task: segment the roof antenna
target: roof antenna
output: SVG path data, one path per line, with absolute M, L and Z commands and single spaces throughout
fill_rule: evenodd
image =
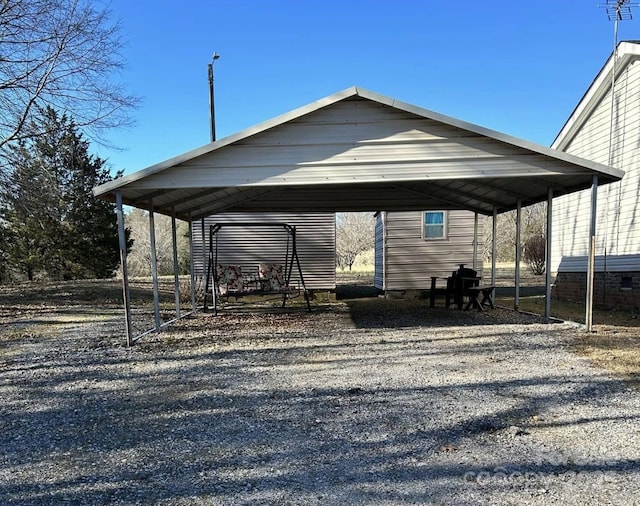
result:
M 604 6 L 606 12 L 609 20 L 614 22 L 614 35 L 612 59 L 611 90 L 611 114 L 610 127 L 609 144 L 608 165 L 612 167 L 613 161 L 613 134 L 614 114 L 615 96 L 616 72 L 618 53 L 618 27 L 619 21 L 632 19 L 632 13 L 631 8 L 639 5 L 636 3 L 632 4 L 629 0 L 607 0 L 600 6 Z
M 639 6 L 637 3 L 633 3 L 629 0 L 607 0 L 599 6 L 604 6 L 609 20 L 614 22 L 614 34 L 612 58 L 611 84 L 610 91 L 611 95 L 609 135 L 608 156 L 608 160 L 607 165 L 612 167 L 614 163 L 614 131 L 615 109 L 615 93 L 618 52 L 618 25 L 621 20 L 632 20 L 632 14 L 631 7 Z M 605 221 L 604 232 L 603 273 L 605 278 L 603 291 L 602 304 L 606 306 L 606 290 L 608 245 L 609 225 L 609 194 L 611 190 L 608 185 L 605 197 Z M 618 188 L 618 198 L 620 198 L 620 185 Z
M 215 142 L 216 138 L 215 115 L 214 87 L 214 80 L 213 65 L 216 60 L 220 58 L 220 55 L 214 51 L 212 58 L 211 63 L 208 64 L 208 72 L 209 94 L 210 120 L 210 128 L 211 142 Z

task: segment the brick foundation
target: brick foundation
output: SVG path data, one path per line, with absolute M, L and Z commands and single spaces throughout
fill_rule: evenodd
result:
M 640 307 L 640 272 L 620 272 L 610 273 L 596 272 L 594 278 L 594 307 L 602 309 L 609 309 L 613 308 L 629 310 L 637 312 Z M 552 288 L 552 297 L 560 300 L 583 301 L 586 296 L 586 273 L 570 272 L 559 272 Z

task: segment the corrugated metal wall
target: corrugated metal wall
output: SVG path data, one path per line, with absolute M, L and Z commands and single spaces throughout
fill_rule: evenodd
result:
M 310 184 L 336 184 L 334 194 L 340 211 L 373 211 L 385 208 L 371 203 L 388 196 L 389 189 L 373 184 L 365 194 L 340 185 L 356 178 L 364 183 L 381 181 L 392 171 L 396 180 L 402 179 L 409 185 L 416 180 L 422 180 L 427 172 L 433 179 L 456 177 L 462 182 L 466 174 L 475 178 L 480 172 L 487 178 L 519 173 L 526 175 L 532 170 L 531 163 L 537 157 L 515 146 L 430 119 L 363 99 L 352 99 L 343 101 L 245 138 L 202 156 L 190 159 L 180 164 L 180 185 L 195 187 L 210 183 L 210 166 L 215 166 L 216 179 L 221 186 L 256 186 L 251 189 L 261 196 L 241 203 L 245 212 L 262 211 L 266 208 L 286 210 L 287 206 L 308 211 L 326 210 L 327 201 L 315 203 L 322 208 L 313 209 L 314 199 L 309 197 L 318 193 Z M 162 171 L 153 175 L 153 183 L 159 185 L 174 185 L 174 171 Z M 404 191 L 407 209 L 416 209 L 421 197 Z M 493 200 L 494 189 L 489 185 L 475 197 Z M 274 187 L 283 184 L 296 185 L 295 191 L 283 193 Z M 233 189 L 228 200 L 233 201 Z M 446 189 L 443 193 L 442 197 L 446 202 Z M 190 206 L 199 204 L 197 198 Z
M 617 81 L 613 120 L 613 166 L 627 172 L 621 181 L 598 188 L 597 238 L 596 255 L 604 257 L 606 245 L 607 270 L 618 271 L 640 271 L 640 222 L 637 218 L 640 189 L 640 146 L 637 141 L 640 137 L 640 62 L 634 61 L 624 71 Z M 560 269 L 567 272 L 585 270 L 582 266 L 588 252 L 590 205 L 590 191 L 583 191 L 554 199 L 553 218 L 552 260 L 551 272 L 556 272 Z M 565 151 L 578 156 L 609 165 L 609 147 L 611 116 L 611 92 L 603 98 L 581 129 L 568 145 Z M 596 270 L 604 270 L 604 261 L 597 261 Z
M 385 290 L 426 289 L 430 287 L 431 276 L 447 277 L 462 263 L 471 268 L 473 263 L 474 213 L 467 211 L 447 211 L 448 228 L 446 240 L 425 241 L 422 237 L 422 212 L 386 212 L 384 237 L 386 241 L 384 252 L 384 286 Z M 479 225 L 478 237 L 482 239 L 482 229 Z M 379 237 L 376 233 L 376 240 L 379 241 Z
M 209 243 L 209 226 L 215 223 L 285 223 L 296 226 L 297 250 L 305 282 L 307 288 L 333 290 L 336 284 L 335 243 L 335 215 L 331 213 L 312 213 L 300 214 L 278 213 L 259 214 L 249 213 L 223 213 L 205 218 L 205 248 Z M 217 234 L 218 256 L 218 264 L 239 264 L 247 271 L 257 271 L 258 263 L 284 263 L 287 247 L 287 235 L 283 227 L 253 227 L 235 226 L 222 228 Z M 202 276 L 203 256 L 201 228 L 201 221 L 196 221 L 193 226 L 193 238 L 196 276 Z M 297 269 L 294 265 L 293 273 L 297 283 Z

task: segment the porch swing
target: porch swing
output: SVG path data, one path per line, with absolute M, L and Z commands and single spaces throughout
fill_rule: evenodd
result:
M 217 223 L 210 226 L 209 233 L 208 259 L 204 295 L 204 310 L 208 311 L 209 295 L 211 295 L 213 312 L 216 316 L 220 301 L 234 299 L 250 296 L 262 296 L 275 295 L 283 298 L 281 308 L 284 308 L 288 299 L 303 295 L 309 312 L 311 308 L 309 294 L 306 288 L 297 250 L 296 233 L 296 227 L 287 223 L 247 222 L 233 222 L 231 223 Z M 218 247 L 220 232 L 224 227 L 264 227 L 281 228 L 285 231 L 287 240 L 283 264 L 270 261 L 261 262 L 254 266 L 250 266 L 238 264 L 220 264 L 218 260 Z M 292 275 L 294 263 L 297 268 L 297 276 L 301 286 L 292 285 Z

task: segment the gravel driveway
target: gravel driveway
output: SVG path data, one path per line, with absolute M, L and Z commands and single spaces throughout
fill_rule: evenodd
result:
M 503 309 L 480 314 L 441 309 L 425 309 L 424 304 L 380 301 L 368 306 L 337 304 L 308 313 L 200 315 L 180 321 L 163 333 L 149 336 L 130 350 L 122 346 L 120 315 L 107 311 L 62 317 L 63 333 L 43 336 L 27 333 L 21 339 L 0 340 L 0 503 L 5 504 L 461 504 L 640 505 L 640 394 L 568 351 L 567 344 L 580 330 L 569 324 L 547 324 Z

